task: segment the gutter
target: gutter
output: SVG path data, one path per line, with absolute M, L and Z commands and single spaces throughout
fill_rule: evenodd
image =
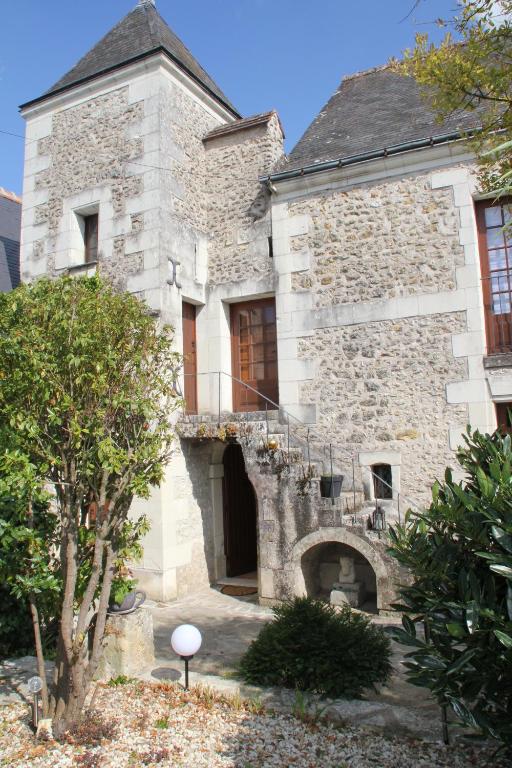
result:
M 384 158 L 398 154 L 460 140 L 465 137 L 460 131 L 397 144 L 386 148 L 348 156 L 335 160 L 312 164 L 292 170 L 279 172 L 260 177 L 259 181 L 268 185 L 278 182 L 354 165 L 375 159 Z M 467 131 L 468 135 L 475 131 Z

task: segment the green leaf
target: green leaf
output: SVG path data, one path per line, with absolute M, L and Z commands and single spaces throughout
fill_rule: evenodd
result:
M 508 579 L 512 579 L 512 567 L 504 565 L 491 565 L 490 568 L 492 571 L 501 575 Z
M 479 604 L 473 601 L 469 603 L 466 609 L 466 625 L 470 634 L 472 634 L 477 629 L 478 625 L 480 610 Z
M 508 552 L 512 554 L 512 536 L 506 533 L 503 529 L 496 526 L 492 526 L 491 531 L 492 535 L 496 542 Z
M 495 635 L 506 648 L 512 648 L 512 636 L 507 634 L 502 631 L 498 630 L 494 630 Z
M 466 636 L 466 632 L 463 627 L 463 626 L 457 623 L 447 623 L 446 626 L 449 633 L 452 637 L 458 638 L 462 638 Z
M 469 650 L 461 654 L 452 664 L 448 666 L 446 670 L 446 674 L 450 676 L 458 672 L 469 663 L 470 660 L 474 657 L 476 653 L 476 649 L 469 649 Z

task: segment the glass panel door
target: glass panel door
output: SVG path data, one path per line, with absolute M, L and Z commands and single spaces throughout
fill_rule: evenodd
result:
M 275 299 L 265 299 L 232 305 L 231 312 L 232 345 L 233 385 L 234 412 L 264 410 L 266 403 L 270 410 L 278 401 L 278 374 Z

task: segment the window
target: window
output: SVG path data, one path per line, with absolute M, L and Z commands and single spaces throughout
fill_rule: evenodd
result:
M 508 433 L 512 434 L 512 422 L 511 418 L 512 412 L 512 402 L 495 403 L 496 410 L 497 428 L 503 433 Z
M 476 202 L 476 207 L 485 311 L 487 350 L 489 355 L 512 352 L 512 201 L 508 198 L 501 201 L 492 200 Z M 511 228 L 506 228 L 509 223 Z
M 372 473 L 375 499 L 392 499 L 392 472 L 390 464 L 376 464 L 371 467 Z
M 97 213 L 92 215 L 84 216 L 84 244 L 85 262 L 88 263 L 96 262 L 98 255 L 98 228 L 99 218 Z

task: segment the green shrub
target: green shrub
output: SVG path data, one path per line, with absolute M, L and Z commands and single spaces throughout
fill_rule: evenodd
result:
M 301 597 L 280 605 L 274 608 L 274 620 L 265 625 L 240 662 L 239 670 L 244 680 L 249 683 L 270 686 L 281 686 L 323 694 L 332 697 L 359 697 L 364 689 L 385 682 L 391 670 L 390 661 L 390 643 L 384 632 L 362 615 L 354 612 L 347 606 L 338 610 L 323 602 Z
M 401 605 L 395 606 L 404 613 L 403 629 L 392 632 L 396 639 L 412 648 L 406 664 L 410 683 L 430 689 L 442 707 L 451 705 L 459 721 L 480 729 L 512 749 L 512 453 L 510 435 L 486 435 L 468 430 L 465 447 L 459 449 L 457 457 L 466 474 L 465 481 L 455 483 L 450 470 L 446 471 L 445 482 L 433 485 L 433 502 L 423 514 L 408 514 L 406 524 L 391 532 L 393 543 L 392 554 L 413 573 L 413 582 L 401 589 Z M 418 621 L 422 626 L 423 632 L 417 632 Z
M 0 660 L 10 657 L 17 657 L 34 654 L 33 627 L 28 604 L 15 598 L 4 584 L 0 584 Z

